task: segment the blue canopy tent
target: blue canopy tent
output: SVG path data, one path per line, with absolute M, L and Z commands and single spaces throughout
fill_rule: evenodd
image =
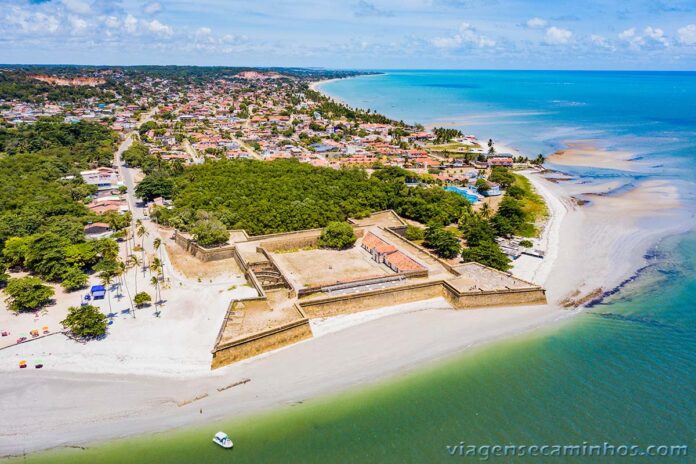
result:
M 102 299 L 105 297 L 106 291 L 105 287 L 102 285 L 95 285 L 91 287 L 90 292 L 92 296 L 95 300 L 98 299 Z

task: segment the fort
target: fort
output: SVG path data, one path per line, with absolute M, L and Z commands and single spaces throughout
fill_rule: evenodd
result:
M 546 304 L 545 290 L 539 286 L 477 263 L 462 263 L 442 260 L 423 247 L 405 238 L 406 222 L 392 211 L 382 211 L 360 220 L 349 220 L 358 239 L 354 247 L 346 250 L 321 249 L 316 245 L 323 230 L 317 229 L 250 237 L 245 231 L 232 230 L 228 244 L 213 248 L 202 247 L 186 234 L 176 231 L 173 238 L 177 244 L 201 261 L 206 262 L 233 259 L 243 272 L 247 282 L 257 292 L 255 297 L 231 300 L 213 347 L 211 369 L 216 368 L 313 337 L 309 319 L 323 318 L 440 297 L 445 298 L 454 310 L 495 306 Z

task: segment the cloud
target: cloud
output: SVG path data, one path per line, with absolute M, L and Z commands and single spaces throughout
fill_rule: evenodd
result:
M 129 14 L 125 17 L 124 23 L 124 27 L 125 31 L 131 34 L 133 34 L 137 32 L 138 27 L 138 20 L 133 15 Z
M 632 28 L 625 30 L 618 34 L 619 39 L 627 43 L 629 47 L 636 50 L 641 48 L 641 46 L 645 44 L 645 40 L 641 36 L 637 34 L 635 28 Z
M 651 26 L 647 26 L 643 31 L 643 35 L 637 32 L 636 28 L 632 28 L 624 30 L 618 35 L 619 39 L 626 43 L 632 50 L 638 50 L 646 46 L 654 47 L 659 44 L 663 47 L 669 47 L 670 43 L 662 29 L 658 28 L 654 28 Z
M 100 18 L 105 26 L 110 29 L 114 29 L 118 28 L 121 24 L 121 22 L 118 17 L 114 16 L 104 16 Z
M 155 19 L 149 22 L 145 21 L 144 24 L 147 29 L 151 32 L 155 34 L 167 36 L 172 35 L 173 30 L 170 26 L 166 25 Z
M 615 47 L 603 36 L 595 34 L 590 35 L 590 41 L 597 46 L 601 48 L 614 51 Z
M 48 33 L 52 34 L 57 32 L 61 29 L 59 20 L 56 16 L 47 14 L 40 12 L 34 13 L 30 13 L 18 7 L 15 7 L 8 11 L 4 19 L 6 23 L 14 33 L 31 34 L 43 34 Z
M 527 27 L 533 29 L 540 29 L 546 26 L 547 25 L 547 21 L 543 19 L 538 17 L 536 17 L 529 19 L 526 23 Z
M 669 42 L 664 35 L 664 31 L 659 28 L 654 28 L 649 26 L 644 29 L 644 34 L 648 37 L 653 41 L 661 44 L 665 47 L 669 47 Z
M 438 48 L 448 49 L 449 48 L 459 48 L 465 45 L 474 45 L 482 48 L 487 47 L 492 47 L 496 45 L 496 41 L 478 33 L 476 29 L 468 23 L 464 22 L 459 26 L 458 33 L 452 36 L 435 38 L 431 40 L 431 44 Z
M 213 31 L 209 28 L 207 27 L 201 27 L 197 29 L 196 34 L 196 35 L 201 36 L 207 36 L 211 34 L 212 32 Z
M 65 7 L 69 11 L 78 14 L 85 15 L 91 13 L 91 8 L 90 4 L 81 0 L 61 0 L 61 2 Z
M 389 17 L 394 16 L 394 13 L 391 11 L 381 9 L 372 3 L 366 0 L 360 0 L 355 4 L 353 9 L 355 16 L 359 16 L 365 17 L 369 16 L 382 17 Z
M 570 30 L 564 29 L 553 26 L 546 29 L 545 38 L 545 42 L 549 44 L 558 45 L 567 43 L 571 38 L 573 34 Z
M 158 2 L 152 2 L 154 3 L 150 3 L 145 6 L 143 11 L 147 14 L 154 14 L 159 12 L 163 9 L 162 8 L 161 4 Z
M 72 16 L 69 18 L 69 22 L 71 29 L 71 33 L 74 35 L 80 35 L 84 33 L 88 28 L 88 24 L 86 20 L 79 17 Z
M 696 45 L 696 24 L 690 24 L 679 29 L 678 29 L 677 33 L 678 37 L 678 41 L 682 44 L 687 45 Z

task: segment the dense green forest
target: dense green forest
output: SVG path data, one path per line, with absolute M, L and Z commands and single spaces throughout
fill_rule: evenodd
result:
M 63 123 L 60 118 L 43 118 L 33 124 L 25 124 L 14 127 L 6 127 L 0 126 L 0 153 L 8 155 L 14 155 L 31 153 L 52 156 L 64 170 L 73 167 L 84 169 L 89 167 L 106 166 L 111 164 L 116 136 L 109 128 L 95 123 L 80 122 L 74 123 Z
M 357 168 L 339 170 L 315 167 L 292 160 L 279 160 L 268 162 L 245 160 L 223 160 L 190 167 L 179 174 L 165 176 L 160 173 L 152 173 L 137 187 L 139 196 L 150 199 L 160 194 L 174 196 L 174 210 L 160 210 L 158 216 L 159 221 L 187 230 L 195 227 L 202 211 L 212 214 L 229 228 L 244 229 L 253 235 L 323 227 L 333 221 L 344 221 L 349 217 L 364 217 L 375 211 L 393 208 L 401 216 L 425 223 L 430 222 L 449 224 L 456 221 L 471 208 L 469 203 L 459 195 L 436 188 L 407 187 L 400 176 L 388 175 L 369 177 L 365 171 Z
M 99 165 L 109 165 L 116 138 L 110 130 L 97 124 L 83 123 L 69 124 L 51 120 L 43 120 L 31 125 L 22 125 L 16 128 L 0 128 L 0 249 L 2 253 L 0 267 L 19 268 L 26 269 L 47 280 L 63 282 L 66 288 L 79 288 L 86 280 L 85 272 L 103 263 L 102 257 L 113 254 L 115 243 L 110 240 L 85 243 L 83 227 L 86 223 L 99 219 L 82 204 L 94 191 L 93 187 L 83 184 L 79 170 Z

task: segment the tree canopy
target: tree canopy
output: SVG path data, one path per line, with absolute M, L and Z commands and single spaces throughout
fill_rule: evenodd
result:
M 70 124 L 52 119 L 41 119 L 34 124 L 0 128 L 0 259 L 9 267 L 20 267 L 50 281 L 70 280 L 64 284 L 66 289 L 80 288 L 84 279 L 83 274 L 103 259 L 107 240 L 85 243 L 84 225 L 99 219 L 83 205 L 95 191 L 95 187 L 84 184 L 79 174 L 80 170 L 103 165 L 110 165 L 116 138 L 112 131 L 98 124 L 81 122 Z
M 322 232 L 318 242 L 319 247 L 336 249 L 340 250 L 349 248 L 353 246 L 357 239 L 352 227 L 348 223 L 342 222 L 330 222 Z
M 188 167 L 181 173 L 167 176 L 173 188 L 173 210 L 158 211 L 158 222 L 191 231 L 199 219 L 199 210 L 218 218 L 228 229 L 244 229 L 252 235 L 300 230 L 324 227 L 330 222 L 345 222 L 348 217 L 361 218 L 379 210 L 393 209 L 401 216 L 425 223 L 433 221 L 444 225 L 457 221 L 464 212 L 470 211 L 470 205 L 463 197 L 439 188 L 407 187 L 402 177 L 383 179 L 369 176 L 364 170 L 355 168 L 336 169 L 316 167 L 293 160 L 278 160 L 267 162 L 248 160 L 221 160 Z M 144 182 L 161 174 L 155 173 L 145 178 Z
M 86 339 L 96 338 L 105 335 L 107 328 L 107 318 L 97 307 L 90 305 L 84 305 L 86 306 L 72 307 L 69 308 L 67 317 L 60 323 L 65 327 L 69 329 L 75 336 Z
M 462 252 L 462 257 L 464 262 L 476 262 L 503 271 L 507 271 L 510 267 L 510 260 L 500 249 L 495 242 L 485 241 L 473 247 L 465 248 Z
M 43 284 L 39 278 L 29 276 L 21 278 L 10 278 L 4 291 L 8 296 L 6 301 L 10 310 L 18 312 L 35 310 L 47 304 L 55 293 L 53 288 Z
M 459 241 L 456 235 L 452 232 L 443 228 L 442 226 L 436 223 L 430 223 L 424 232 L 425 240 L 424 245 L 434 250 L 438 256 L 447 259 L 455 258 L 460 253 L 461 247 Z

